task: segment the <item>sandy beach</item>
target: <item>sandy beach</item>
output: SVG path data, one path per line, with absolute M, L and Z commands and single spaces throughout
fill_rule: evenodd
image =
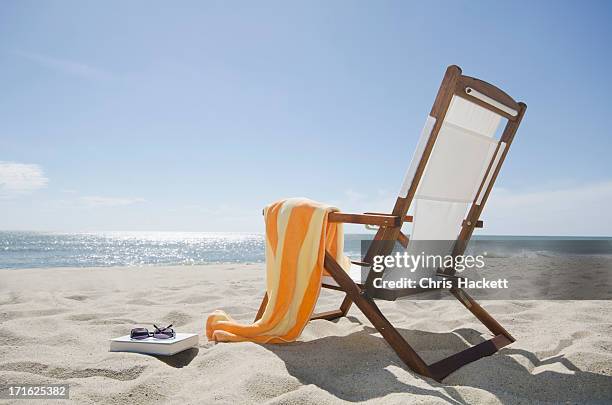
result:
M 320 320 L 309 323 L 297 343 L 282 345 L 259 345 L 251 343 L 215 344 L 208 342 L 202 331 L 207 314 L 220 307 L 243 322 L 252 320 L 263 294 L 264 270 L 263 264 L 166 267 L 32 269 L 0 271 L 0 384 L 69 383 L 71 403 L 177 403 L 289 404 L 293 403 L 330 404 L 352 402 L 400 404 L 413 403 L 608 403 L 612 400 L 612 301 L 486 301 L 482 303 L 518 340 L 492 356 L 467 365 L 438 383 L 409 371 L 355 307 L 347 317 L 333 322 Z M 383 311 L 428 363 L 439 359 L 488 337 L 482 326 L 456 301 L 403 301 L 379 303 Z M 134 325 L 150 326 L 153 322 L 173 323 L 178 331 L 200 333 L 200 347 L 169 358 L 108 352 L 110 338 L 128 333 Z M 319 302 L 320 309 L 332 309 L 341 300 L 339 293 L 324 291 Z

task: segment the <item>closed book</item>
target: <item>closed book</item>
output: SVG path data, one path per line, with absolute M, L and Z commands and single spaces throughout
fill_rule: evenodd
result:
M 131 339 L 129 335 L 119 337 L 110 340 L 110 352 L 129 352 L 156 355 L 170 356 L 193 347 L 197 347 L 199 342 L 199 338 L 197 334 L 183 333 L 176 333 L 175 338 L 163 339 L 158 339 L 151 337 L 144 339 Z

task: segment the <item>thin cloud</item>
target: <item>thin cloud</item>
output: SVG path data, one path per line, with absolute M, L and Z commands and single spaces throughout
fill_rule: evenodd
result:
M 337 199 L 328 201 L 328 203 L 341 209 L 342 211 L 354 213 L 369 212 L 373 212 L 390 213 L 395 203 L 396 195 L 388 190 L 378 190 L 374 193 L 370 194 L 366 194 L 349 189 L 343 191 L 343 196 Z
M 53 57 L 36 53 L 24 51 L 15 51 L 16 54 L 41 66 L 72 75 L 90 79 L 107 79 L 111 77 L 111 74 L 99 68 L 83 63 L 71 60 Z
M 100 207 L 110 207 L 127 206 L 139 203 L 145 202 L 144 198 L 127 198 L 115 197 L 93 196 L 84 196 L 79 198 L 79 201 L 89 206 Z
M 37 190 L 45 187 L 48 183 L 48 179 L 45 175 L 43 170 L 38 164 L 28 164 L 0 161 L 0 198 L 8 198 L 25 194 L 29 194 Z
M 484 223 L 488 234 L 535 235 L 586 236 L 612 236 L 612 213 L 609 208 L 612 197 L 612 181 L 604 181 L 554 189 L 534 190 L 527 191 L 500 189 L 494 190 L 483 214 Z

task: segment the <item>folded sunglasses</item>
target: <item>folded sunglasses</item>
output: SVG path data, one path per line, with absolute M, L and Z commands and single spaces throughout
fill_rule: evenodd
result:
M 159 339 L 167 339 L 175 337 L 175 333 L 173 329 L 171 324 L 164 328 L 160 328 L 154 324 L 154 332 L 149 332 L 148 328 L 135 328 L 131 330 L 130 335 L 130 339 L 145 339 L 149 337 L 153 337 Z

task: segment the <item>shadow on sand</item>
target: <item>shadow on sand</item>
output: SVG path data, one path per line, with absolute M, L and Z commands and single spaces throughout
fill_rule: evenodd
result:
M 540 360 L 534 353 L 509 347 L 495 354 L 468 365 L 449 376 L 441 384 L 410 371 L 413 375 L 427 384 L 411 385 L 399 380 L 393 372 L 393 367 L 407 369 L 374 328 L 366 327 L 361 331 L 345 336 L 330 336 L 308 342 L 300 342 L 284 345 L 264 345 L 266 349 L 272 352 L 285 362 L 288 372 L 304 384 L 313 384 L 341 399 L 349 401 L 362 401 L 396 393 L 407 393 L 437 397 L 447 402 L 461 404 L 466 402 L 454 385 L 468 386 L 488 391 L 503 402 L 550 401 L 562 397 L 563 402 L 580 403 L 590 402 L 605 403 L 612 401 L 612 377 L 580 370 L 561 355 Z M 471 329 L 458 329 L 450 333 L 436 333 L 402 329 L 398 329 L 417 352 L 423 355 L 425 361 L 431 363 L 484 340 L 478 331 Z M 535 367 L 559 363 L 560 372 L 548 370 L 533 374 L 529 371 Z M 360 323 L 355 317 L 348 317 L 353 322 Z M 315 366 L 305 368 L 305 364 Z
M 163 362 L 168 365 L 175 368 L 181 368 L 187 366 L 197 355 L 200 349 L 196 348 L 192 348 L 171 356 L 152 356 Z

